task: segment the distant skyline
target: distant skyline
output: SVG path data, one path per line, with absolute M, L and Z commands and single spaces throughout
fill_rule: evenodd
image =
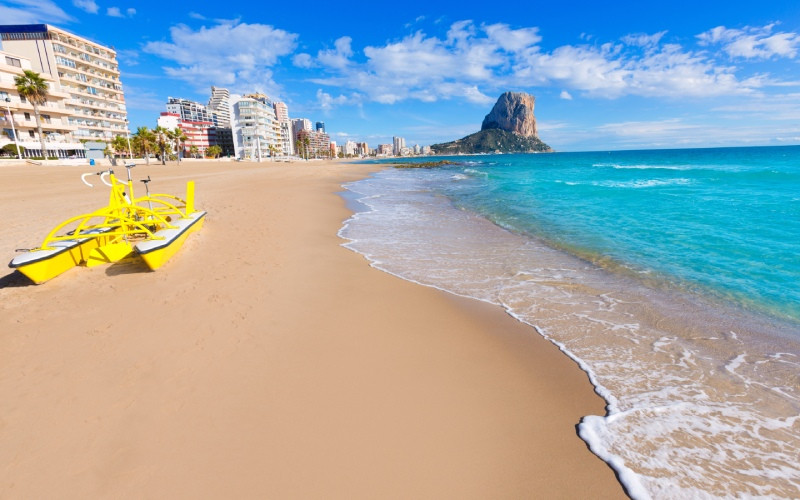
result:
M 451 141 L 476 131 L 499 95 L 508 89 L 536 95 L 536 114 L 540 138 L 558 151 L 800 144 L 800 6 L 797 2 L 677 1 L 652 6 L 647 2 L 575 2 L 431 3 L 349 3 L 345 5 L 325 2 L 277 3 L 261 8 L 240 0 L 221 3 L 194 2 L 190 11 L 168 2 L 120 0 L 0 0 L 0 24 L 48 23 L 117 49 L 132 131 L 140 125 L 154 126 L 170 95 L 207 103 L 212 85 L 229 88 L 232 93 L 262 92 L 289 105 L 290 117 L 324 121 L 333 141 L 367 141 L 371 147 L 392 143 L 392 136 L 404 137 L 409 146 Z

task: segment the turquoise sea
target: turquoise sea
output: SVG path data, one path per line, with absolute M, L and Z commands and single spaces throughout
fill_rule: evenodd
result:
M 500 305 L 556 344 L 579 363 L 608 404 L 608 415 L 585 417 L 579 433 L 595 453 L 614 467 L 629 493 L 636 498 L 730 497 L 753 496 L 796 498 L 800 495 L 800 468 L 796 459 L 800 444 L 800 146 L 472 156 L 451 157 L 456 164 L 432 169 L 387 169 L 347 187 L 356 213 L 340 232 L 350 248 L 365 255 L 375 266 L 403 278 Z

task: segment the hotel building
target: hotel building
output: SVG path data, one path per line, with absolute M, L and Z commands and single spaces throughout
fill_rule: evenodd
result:
M 17 143 L 24 151 L 22 157 L 31 157 L 42 156 L 38 130 L 32 104 L 20 97 L 16 89 L 14 78 L 23 74 L 23 70 L 33 70 L 31 61 L 21 56 L 0 50 L 0 148 L 10 143 Z M 71 95 L 61 90 L 57 82 L 46 73 L 41 75 L 49 86 L 47 102 L 39 106 L 40 121 L 45 139 L 48 156 L 66 157 L 71 156 L 84 157 L 84 145 L 72 136 L 77 127 L 68 121 L 72 113 L 65 105 Z
M 279 125 L 280 129 L 279 144 L 280 142 L 281 151 L 284 156 L 288 156 L 294 154 L 294 142 L 291 123 L 288 112 L 288 106 L 282 102 L 275 102 L 274 107 L 277 121 Z
M 231 128 L 230 96 L 229 89 L 212 86 L 211 89 L 211 95 L 207 107 L 212 116 L 212 120 L 217 128 Z
M 127 114 L 122 84 L 115 50 L 50 25 L 41 24 L 37 25 L 0 25 L 0 38 L 3 51 L 29 61 L 32 70 L 44 76 L 48 74 L 53 96 L 59 98 L 62 92 L 68 96 L 63 100 L 67 115 L 67 123 L 73 139 L 109 142 L 115 135 L 127 135 Z
M 281 151 L 279 144 L 280 126 L 277 120 L 273 104 L 264 94 L 251 94 L 243 97 L 232 96 L 233 105 L 232 126 L 233 139 L 236 158 L 246 160 L 260 160 Z
M 401 156 L 403 148 L 405 150 L 405 139 L 401 137 L 393 137 L 393 154 L 396 156 Z
M 216 129 L 207 108 L 202 104 L 186 99 L 169 97 L 166 106 L 167 112 L 162 113 L 158 119 L 158 125 L 169 130 L 180 128 L 187 138 L 183 145 L 184 157 L 193 145 L 201 155 L 205 155 L 210 146 L 217 143 Z

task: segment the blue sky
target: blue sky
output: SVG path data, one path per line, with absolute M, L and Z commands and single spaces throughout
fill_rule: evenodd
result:
M 396 135 L 421 145 L 452 140 L 476 131 L 499 95 L 507 89 L 535 94 L 540 138 L 559 151 L 723 146 L 800 144 L 800 1 L 735 1 L 610 2 L 585 1 L 537 2 L 314 2 L 157 2 L 149 0 L 0 0 L 0 24 L 48 23 L 116 48 L 132 126 L 153 126 L 169 95 L 207 102 L 212 84 L 242 93 L 260 91 L 289 105 L 290 117 L 324 121 L 332 139 L 367 141 L 372 148 Z

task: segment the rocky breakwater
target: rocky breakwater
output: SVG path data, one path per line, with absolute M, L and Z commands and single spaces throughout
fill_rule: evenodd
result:
M 437 154 L 443 155 L 489 153 L 515 153 L 548 152 L 553 150 L 538 138 L 536 122 L 534 114 L 535 96 L 520 92 L 505 92 L 499 98 L 490 112 L 484 119 L 480 131 L 452 142 L 432 145 L 432 150 Z

